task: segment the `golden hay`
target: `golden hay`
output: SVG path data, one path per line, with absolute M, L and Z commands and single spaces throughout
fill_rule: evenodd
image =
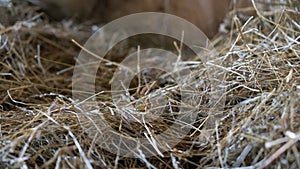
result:
M 78 120 L 78 110 L 75 103 L 72 99 L 72 76 L 75 59 L 81 49 L 70 40 L 75 39 L 82 44 L 92 32 L 89 24 L 78 24 L 66 21 L 60 22 L 51 21 L 39 9 L 24 2 L 16 1 L 8 8 L 1 7 L 0 31 L 0 168 L 93 168 L 215 168 L 300 168 L 300 122 L 300 24 L 300 2 L 296 0 L 271 0 L 266 3 L 255 1 L 257 16 L 252 17 L 235 15 L 234 11 L 227 17 L 226 25 L 230 32 L 215 37 L 213 42 L 216 47 L 219 57 L 224 64 L 220 65 L 225 75 L 224 87 L 226 87 L 226 106 L 218 123 L 207 124 L 213 127 L 209 130 L 202 127 L 202 123 L 207 116 L 206 109 L 199 108 L 199 120 L 194 125 L 193 131 L 170 151 L 163 153 L 164 157 L 156 156 L 145 158 L 131 158 L 119 157 L 102 149 L 83 130 Z M 105 103 L 101 109 L 106 112 L 108 107 L 115 111 L 110 97 L 109 84 L 113 74 L 107 74 L 99 77 L 100 90 L 105 91 L 96 98 Z M 136 127 L 129 122 L 120 123 L 120 118 L 108 118 L 114 128 L 123 127 L 120 132 L 137 136 Z M 159 119 L 151 123 L 159 129 L 168 127 L 167 123 Z M 112 67 L 103 65 L 100 69 L 107 72 L 111 72 Z M 199 74 L 204 72 L 203 68 L 199 66 L 194 73 Z

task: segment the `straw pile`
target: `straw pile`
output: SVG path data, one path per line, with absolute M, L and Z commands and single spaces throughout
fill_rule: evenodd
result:
M 224 75 L 224 82 L 222 87 L 227 89 L 224 95 L 226 99 L 222 114 L 215 123 L 207 124 L 213 127 L 207 129 L 201 125 L 207 117 L 206 109 L 199 111 L 198 121 L 193 126 L 191 133 L 179 143 L 161 156 L 158 155 L 146 158 L 141 155 L 136 158 L 126 158 L 115 155 L 101 148 L 83 129 L 79 122 L 77 104 L 72 98 L 72 76 L 75 59 L 81 49 L 70 40 L 75 38 L 80 44 L 84 42 L 92 32 L 91 26 L 66 21 L 58 22 L 52 21 L 37 8 L 24 2 L 17 1 L 1 8 L 0 29 L 0 149 L 0 168 L 158 168 L 300 168 L 300 122 L 300 39 L 300 2 L 296 0 L 267 0 L 263 2 L 255 1 L 253 8 L 244 10 L 255 10 L 256 16 L 235 15 L 236 11 L 230 13 L 224 25 L 229 31 L 214 38 L 213 42 L 216 47 L 219 57 L 223 64 L 219 66 Z M 118 110 L 111 103 L 109 83 L 113 75 L 108 73 L 99 77 L 100 88 L 104 93 L 97 95 L 97 99 L 104 103 L 100 109 L 107 112 L 107 108 Z M 108 118 L 112 127 L 123 127 L 122 132 L 138 137 L 137 126 L 126 121 L 120 122 L 121 117 Z M 157 130 L 168 128 L 163 115 L 162 120 L 152 121 Z M 203 67 L 193 68 L 195 74 L 201 74 L 205 71 Z M 105 65 L 99 69 L 108 72 L 112 72 L 113 67 Z M 199 84 L 205 82 L 199 78 Z M 193 64 L 199 64 L 194 59 Z

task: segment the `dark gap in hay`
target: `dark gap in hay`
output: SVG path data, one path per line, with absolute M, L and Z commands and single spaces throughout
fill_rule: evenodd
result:
M 173 38 L 162 35 L 146 34 L 141 35 L 137 35 L 130 37 L 123 41 L 119 42 L 110 49 L 104 57 L 105 58 L 114 62 L 122 62 L 125 57 L 129 54 L 137 51 L 138 46 L 140 46 L 140 50 L 151 48 L 157 48 L 166 50 L 171 52 L 177 55 L 178 53 L 174 47 L 174 43 L 180 44 L 181 43 Z M 97 73 L 96 80 L 96 91 L 106 90 L 110 90 L 110 86 L 109 82 L 114 73 L 116 68 L 113 65 L 109 66 L 105 62 L 101 62 L 99 66 Z M 182 58 L 184 60 L 191 60 L 195 59 L 196 54 L 193 53 L 191 49 L 190 49 L 183 43 L 183 47 Z M 97 51 L 94 52 L 97 54 Z
M 119 62 L 120 62 L 124 59 L 126 55 L 135 51 L 136 51 L 138 46 L 140 46 L 140 50 L 151 48 L 156 48 L 163 49 L 167 51 L 169 51 L 177 55 L 178 53 L 174 45 L 175 42 L 179 46 L 181 42 L 171 37 L 163 35 L 159 35 L 150 33 L 145 34 L 132 36 L 124 40 L 119 42 L 109 51 L 105 57 L 112 61 Z M 186 44 L 182 44 L 182 59 L 185 60 L 192 60 L 196 55 Z

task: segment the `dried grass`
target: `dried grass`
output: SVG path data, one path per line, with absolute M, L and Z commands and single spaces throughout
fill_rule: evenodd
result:
M 15 1 L 12 8 L 5 9 L 5 19 L 0 27 L 0 158 L 0 168 L 179 168 L 300 168 L 299 142 L 300 138 L 300 46 L 299 1 L 295 0 L 282 1 L 278 0 L 270 0 L 263 3 L 255 1 L 257 16 L 252 17 L 231 15 L 227 21 L 229 33 L 215 37 L 214 42 L 221 60 L 225 63 L 219 66 L 226 76 L 224 84 L 226 100 L 226 106 L 218 123 L 205 122 L 214 127 L 209 130 L 203 127 L 207 114 L 206 109 L 199 110 L 199 120 L 193 125 L 194 129 L 186 138 L 161 156 L 157 155 L 146 159 L 142 152 L 135 158 L 125 158 L 110 153 L 100 148 L 92 137 L 88 137 L 78 120 L 78 108 L 76 102 L 71 99 L 72 75 L 76 57 L 80 48 L 70 40 L 74 39 L 82 43 L 91 33 L 87 25 L 68 22 L 55 22 L 51 21 L 35 7 L 31 6 L 24 2 Z M 111 79 L 111 74 L 99 77 L 103 92 L 97 95 L 97 99 L 104 103 L 100 110 L 107 111 L 111 110 L 117 112 L 118 108 L 113 106 L 111 102 L 108 83 Z M 120 119 L 126 119 L 121 115 L 110 119 L 113 127 L 122 128 L 121 132 L 138 136 L 137 128 L 132 123 L 124 121 L 120 124 Z M 152 121 L 156 129 L 164 130 L 168 125 L 162 120 Z M 205 71 L 198 61 L 193 61 L 192 65 L 196 67 L 195 74 L 201 74 Z M 114 67 L 107 66 L 99 69 L 108 72 Z M 147 92 L 143 91 L 143 97 L 149 97 Z M 199 85 L 204 80 L 199 79 Z

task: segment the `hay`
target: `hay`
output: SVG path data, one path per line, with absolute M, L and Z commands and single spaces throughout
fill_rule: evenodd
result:
M 223 64 L 219 66 L 225 75 L 224 87 L 226 87 L 226 105 L 217 123 L 206 121 L 213 127 L 209 130 L 202 126 L 207 116 L 207 109 L 199 109 L 199 118 L 190 134 L 174 147 L 163 153 L 163 157 L 159 155 L 147 158 L 141 154 L 135 158 L 120 157 L 104 150 L 83 130 L 78 119 L 78 108 L 75 101 L 71 99 L 72 95 L 72 79 L 73 67 L 80 48 L 70 40 L 74 39 L 83 43 L 92 32 L 88 25 L 69 22 L 53 22 L 36 7 L 31 6 L 25 2 L 13 2 L 9 8 L 2 7 L 3 16 L 0 20 L 0 71 L 0 168 L 7 168 L 60 168 L 192 168 L 300 168 L 299 144 L 300 136 L 300 65 L 300 27 L 299 23 L 300 9 L 300 3 L 296 0 L 281 1 L 277 0 L 262 2 L 254 1 L 257 16 L 234 15 L 234 11 L 230 14 L 224 27 L 228 28 L 230 32 L 215 37 L 214 41 L 219 57 Z M 100 89 L 105 92 L 97 95 L 97 99 L 104 103 L 100 108 L 103 112 L 111 110 L 118 111 L 113 105 L 110 97 L 109 82 L 113 74 L 106 74 L 99 77 Z M 108 116 L 113 128 L 122 128 L 120 132 L 134 136 L 139 136 L 138 128 L 121 116 L 117 117 Z M 168 117 L 163 117 L 151 123 L 157 129 L 165 130 L 168 126 Z M 195 74 L 204 74 L 205 70 L 200 66 L 200 62 L 194 61 L 196 67 Z M 136 96 L 137 101 L 147 96 L 150 92 L 143 91 L 141 96 Z M 113 67 L 104 65 L 100 69 L 109 73 Z M 138 109 L 144 109 L 147 105 L 135 104 Z M 168 87 L 157 85 L 156 89 Z M 199 84 L 206 80 L 199 79 Z M 144 85 L 151 85 L 149 81 Z

